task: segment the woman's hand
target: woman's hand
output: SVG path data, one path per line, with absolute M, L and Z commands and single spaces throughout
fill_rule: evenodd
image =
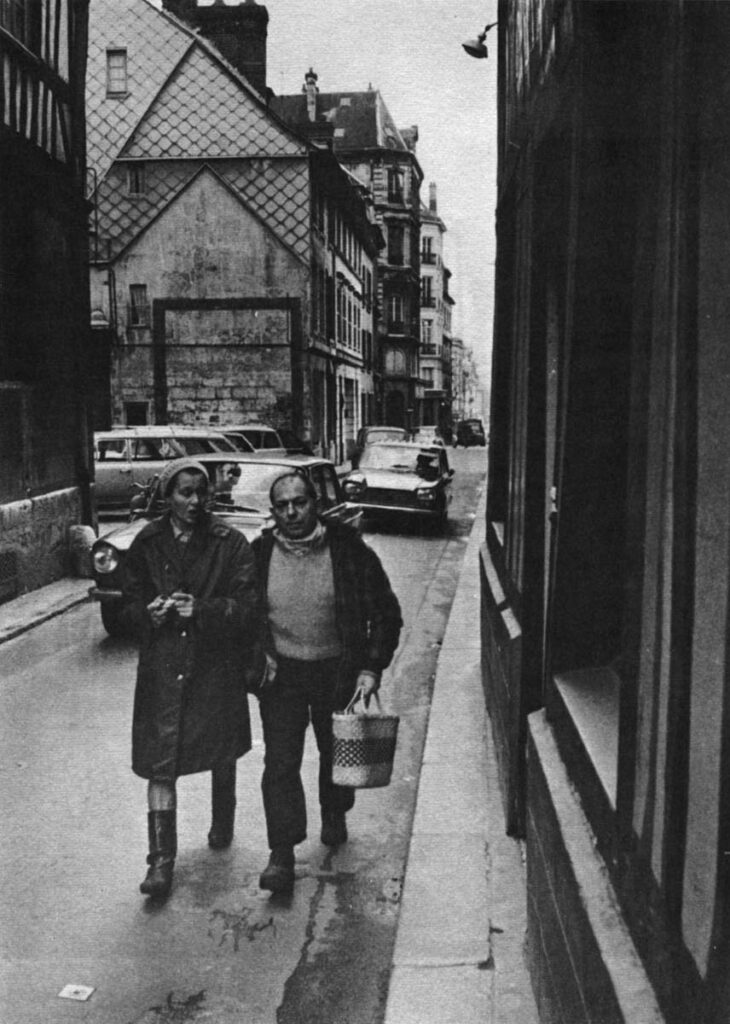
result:
M 147 609 L 151 619 L 154 628 L 157 629 L 164 623 L 175 604 L 171 600 L 160 595 L 147 605 Z
M 195 600 L 192 595 L 182 592 L 175 592 L 171 595 L 171 599 L 179 617 L 182 619 L 188 620 L 193 617 Z

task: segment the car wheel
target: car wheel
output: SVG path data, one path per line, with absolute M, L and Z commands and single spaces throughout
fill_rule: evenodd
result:
M 117 603 L 105 603 L 100 604 L 101 617 L 103 625 L 107 633 L 113 637 L 120 637 L 124 635 L 124 629 L 120 618 L 121 606 Z

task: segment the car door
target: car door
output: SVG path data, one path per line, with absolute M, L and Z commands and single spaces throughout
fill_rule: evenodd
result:
M 94 491 L 97 508 L 101 510 L 109 510 L 127 509 L 132 495 L 132 471 L 130 461 L 128 440 L 120 436 L 97 437 L 94 442 L 95 470 L 95 482 Z
M 346 502 L 341 486 L 334 467 L 328 464 L 314 465 L 310 471 L 310 478 L 317 492 L 318 500 L 318 510 L 325 520 L 332 519 L 347 523 L 359 528 L 362 512 L 359 506 Z

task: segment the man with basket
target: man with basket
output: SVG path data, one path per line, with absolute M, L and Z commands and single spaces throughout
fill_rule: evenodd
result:
M 359 688 L 365 702 L 379 689 L 381 674 L 393 658 L 402 625 L 400 606 L 378 557 L 350 525 L 321 521 L 317 513 L 317 494 L 309 478 L 294 469 L 276 478 L 269 493 L 275 525 L 253 542 L 261 594 L 263 650 L 267 661 L 259 694 L 265 746 L 262 789 L 271 856 L 260 878 L 260 888 L 276 893 L 290 889 L 294 882 L 294 847 L 306 839 L 307 818 L 301 768 L 307 725 L 311 720 L 319 751 L 319 792 L 322 843 L 333 848 L 347 841 L 346 814 L 354 805 L 354 790 L 332 783 L 332 713 L 345 707 Z

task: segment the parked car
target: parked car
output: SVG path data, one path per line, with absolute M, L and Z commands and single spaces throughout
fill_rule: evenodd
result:
M 368 445 L 363 451 L 358 469 L 347 475 L 343 483 L 345 493 L 348 499 L 360 504 L 366 514 L 381 516 L 405 515 L 430 519 L 442 528 L 446 526 L 451 493 L 450 487 L 454 472 L 449 466 L 447 451 L 444 446 L 418 444 L 410 442 L 387 442 Z
M 251 540 L 267 525 L 271 524 L 269 490 L 274 480 L 289 469 L 296 467 L 308 476 L 317 491 L 319 512 L 325 520 L 332 519 L 360 527 L 362 512 L 359 506 L 348 501 L 334 467 L 329 460 L 304 456 L 270 456 L 234 453 L 202 454 L 196 457 L 206 468 L 212 483 L 213 499 L 211 505 L 214 512 Z M 100 604 L 102 622 L 108 633 L 113 636 L 121 633 L 119 618 L 122 595 L 122 578 L 125 556 L 134 538 L 146 522 L 162 513 L 164 507 L 155 477 L 133 502 L 135 506 L 130 521 L 96 540 L 92 547 L 91 556 L 95 583 L 89 595 Z
M 419 444 L 426 445 L 443 445 L 444 441 L 439 427 L 435 425 L 425 425 L 420 427 L 414 432 L 413 441 Z
M 287 455 L 287 448 L 279 434 L 273 427 L 259 423 L 247 423 L 222 426 L 220 429 L 229 439 L 233 440 L 234 436 L 243 438 L 251 447 L 255 451 L 265 451 L 272 454 Z
M 196 456 L 207 453 L 236 451 L 235 446 L 220 433 L 211 429 L 169 425 L 115 427 L 108 431 L 94 432 L 95 485 L 94 489 L 97 511 L 104 513 L 127 511 L 134 494 L 171 459 L 187 455 Z
M 405 428 L 385 425 L 369 425 L 359 429 L 354 442 L 348 456 L 351 462 L 352 468 L 356 469 L 359 463 L 360 457 L 365 447 L 371 444 L 389 441 L 409 441 L 409 432 Z
M 311 445 L 296 434 L 291 429 L 279 427 L 277 431 L 286 449 L 288 454 L 297 454 L 314 455 L 314 451 Z
M 483 424 L 481 419 L 475 418 L 460 421 L 457 425 L 454 446 L 455 448 L 460 444 L 465 447 L 474 446 L 486 446 L 486 437 Z

